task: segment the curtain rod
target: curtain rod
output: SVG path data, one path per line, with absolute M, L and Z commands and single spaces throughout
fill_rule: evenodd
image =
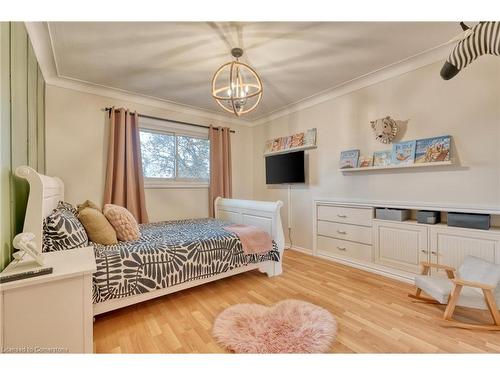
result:
M 197 124 L 186 122 L 168 119 L 152 116 L 142 114 L 138 114 L 139 117 L 147 118 L 156 120 L 165 121 L 181 124 L 191 126 L 203 128 L 209 128 L 209 126 Z M 104 111 L 108 112 L 109 117 L 110 116 L 112 108 L 111 107 L 108 107 L 104 108 Z M 235 133 L 235 131 L 230 129 L 230 133 Z M 218 129 L 218 127 L 213 127 L 214 129 Z

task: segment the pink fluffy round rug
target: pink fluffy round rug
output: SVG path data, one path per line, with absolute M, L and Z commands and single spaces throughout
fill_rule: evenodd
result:
M 216 318 L 213 329 L 213 334 L 219 344 L 236 353 L 320 353 L 328 351 L 336 336 L 337 326 L 336 320 L 327 310 L 307 302 L 289 299 L 269 307 L 257 304 L 240 304 L 229 307 Z

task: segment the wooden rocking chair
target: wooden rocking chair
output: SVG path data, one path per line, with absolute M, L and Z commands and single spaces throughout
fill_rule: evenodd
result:
M 451 326 L 469 329 L 500 330 L 500 315 L 498 307 L 500 303 L 500 265 L 495 264 L 473 256 L 467 256 L 456 274 L 453 267 L 426 262 L 422 262 L 422 274 L 415 278 L 416 290 L 415 294 L 409 294 L 409 297 L 428 303 L 447 305 L 443 316 L 447 326 Z M 490 325 L 462 323 L 452 318 L 456 306 L 488 310 L 491 314 L 494 324 Z M 430 275 L 431 268 L 441 269 L 445 271 L 448 278 L 441 277 L 436 275 Z M 421 296 L 422 291 L 433 298 Z

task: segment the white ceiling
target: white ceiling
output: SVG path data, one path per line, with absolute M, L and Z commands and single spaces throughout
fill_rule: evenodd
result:
M 49 22 L 49 29 L 58 76 L 64 77 L 128 91 L 224 114 L 210 96 L 210 86 L 212 75 L 219 66 L 231 59 L 230 50 L 234 46 L 242 47 L 245 51 L 242 61 L 249 63 L 263 78 L 264 95 L 259 108 L 246 117 L 255 119 L 335 86 L 420 53 L 444 43 L 461 31 L 457 23 L 443 22 L 256 22 L 249 23 L 175 22 Z

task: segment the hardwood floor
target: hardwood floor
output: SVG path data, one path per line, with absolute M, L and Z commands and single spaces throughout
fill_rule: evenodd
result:
M 212 323 L 217 315 L 227 307 L 239 303 L 251 303 L 270 304 L 289 298 L 305 300 L 328 309 L 336 317 L 338 324 L 338 336 L 330 351 L 334 353 L 375 353 L 500 352 L 500 332 L 483 332 L 441 327 L 438 319 L 442 316 L 445 307 L 412 302 L 407 293 L 414 290 L 410 285 L 315 257 L 287 250 L 284 257 L 284 273 L 278 277 L 270 278 L 256 270 L 98 316 L 94 324 L 94 352 L 101 353 L 214 353 L 226 352 L 213 341 L 211 334 Z M 464 320 L 473 318 L 484 320 L 488 315 L 482 312 L 457 308 L 457 316 Z

